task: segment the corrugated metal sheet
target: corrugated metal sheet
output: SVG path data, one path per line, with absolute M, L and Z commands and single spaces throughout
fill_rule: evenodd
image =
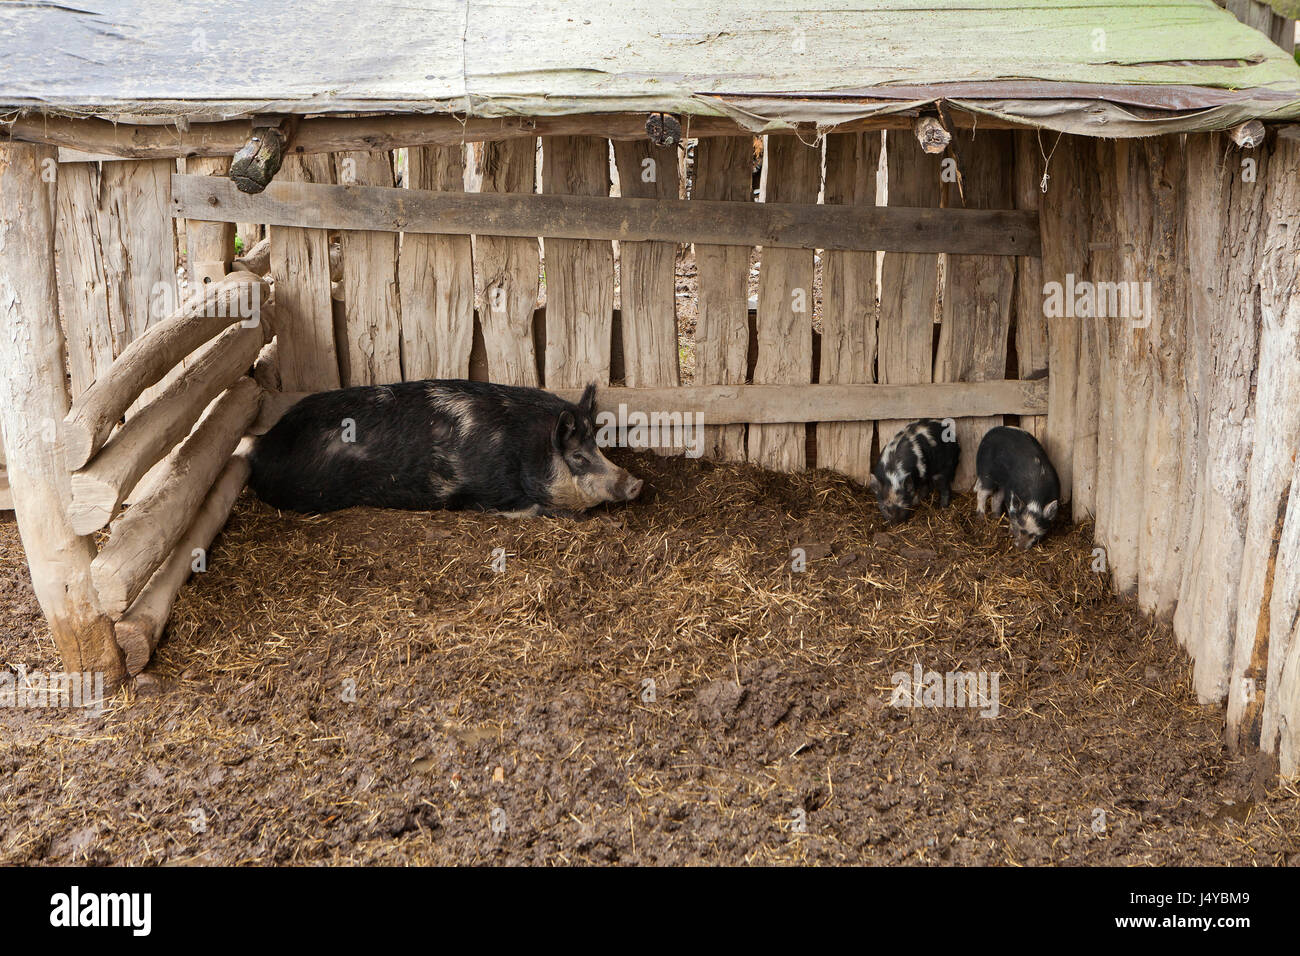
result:
M 33 108 L 78 114 L 163 114 L 207 118 L 265 112 L 450 111 L 484 117 L 654 110 L 734 116 L 755 130 L 799 121 L 827 124 L 947 99 L 951 104 L 1075 132 L 1117 135 L 1229 126 L 1248 118 L 1300 117 L 1300 70 L 1290 56 L 1208 0 L 998 0 L 856 0 L 693 0 L 642 0 L 636 3 L 503 0 L 336 0 L 329 2 L 86 0 L 75 4 L 37 1 L 0 4 L 0 108 Z

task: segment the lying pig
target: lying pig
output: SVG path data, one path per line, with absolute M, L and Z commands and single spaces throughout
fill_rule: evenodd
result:
M 975 485 L 978 513 L 983 514 L 991 497 L 991 512 L 996 517 L 1006 508 L 1014 545 L 1021 550 L 1027 550 L 1045 537 L 1058 512 L 1060 491 L 1057 473 L 1039 442 L 1030 433 L 1018 428 L 999 425 L 985 434 L 977 453 L 977 481 Z
M 914 421 L 894 435 L 883 451 L 873 470 L 871 488 L 876 495 L 882 516 L 891 524 L 902 522 L 911 517 L 920 499 L 937 490 L 943 507 L 950 505 L 951 483 L 955 474 L 961 449 L 954 434 L 945 439 L 943 423 L 932 419 Z
M 631 501 L 640 494 L 642 482 L 608 460 L 596 445 L 594 418 L 595 386 L 589 384 L 577 406 L 540 389 L 456 380 L 428 380 L 381 386 L 356 387 L 313 394 L 297 403 L 251 448 L 251 486 L 261 499 L 274 507 L 301 512 L 326 512 L 358 505 L 416 510 L 463 509 L 495 511 L 517 516 L 578 512 L 606 502 Z

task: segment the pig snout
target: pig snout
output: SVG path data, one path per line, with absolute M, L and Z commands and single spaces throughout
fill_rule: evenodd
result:
M 643 481 L 623 469 L 614 487 L 615 500 L 622 501 L 632 501 L 638 497 L 643 487 Z

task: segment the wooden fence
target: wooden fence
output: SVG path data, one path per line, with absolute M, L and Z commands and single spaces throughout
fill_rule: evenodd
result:
M 220 175 L 176 175 L 170 183 L 170 207 L 191 233 L 211 223 L 259 222 L 270 226 L 270 264 L 282 326 L 277 343 L 282 388 L 289 392 L 435 376 L 480 378 L 559 389 L 614 383 L 635 391 L 603 393 L 602 408 L 629 402 L 662 411 L 691 402 L 709 424 L 709 453 L 786 470 L 821 464 L 866 481 L 878 420 L 885 440 L 899 420 L 924 415 L 955 416 L 971 454 L 982 432 L 1010 413 L 1039 421 L 1047 410 L 1046 381 L 1006 385 L 1016 270 L 1039 255 L 1037 206 L 1017 205 L 1012 188 L 1016 151 L 1012 132 L 983 132 L 964 147 L 966 205 L 944 178 L 939 159 L 923 154 L 910 130 L 890 134 L 890 204 L 877 205 L 880 132 L 834 134 L 811 144 L 792 136 L 768 137 L 759 202 L 751 195 L 752 138 L 719 135 L 699 140 L 689 199 L 679 152 L 640 141 L 568 136 L 515 139 L 477 146 L 427 146 L 399 152 L 292 155 L 266 192 L 248 196 Z M 697 268 L 694 386 L 733 386 L 732 392 L 664 392 L 681 384 L 675 269 L 677 248 L 692 242 Z M 750 261 L 753 248 L 761 247 L 755 307 L 750 308 Z M 330 238 L 337 233 L 342 281 L 330 283 Z M 950 264 L 942 325 L 938 261 L 946 253 Z M 878 253 L 884 258 L 879 312 L 875 279 Z M 1041 379 L 1045 369 L 1020 362 L 1026 379 Z M 1041 328 L 1041 307 L 1035 310 L 1021 322 Z M 940 383 L 983 383 L 956 393 Z M 464 190 L 468 163 L 480 188 Z M 966 465 L 958 488 L 971 486 L 973 467 Z M 813 443 L 806 423 L 819 423 Z

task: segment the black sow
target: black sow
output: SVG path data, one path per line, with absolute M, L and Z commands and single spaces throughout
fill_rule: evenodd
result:
M 935 490 L 939 492 L 941 506 L 946 507 L 950 504 L 951 485 L 958 463 L 960 447 L 954 433 L 946 435 L 943 423 L 932 419 L 914 421 L 894 435 L 883 451 L 873 470 L 871 486 L 876 495 L 882 516 L 890 523 L 899 523 L 911 517 L 920 499 Z
M 1008 516 L 1013 542 L 1018 549 L 1027 550 L 1045 537 L 1058 512 L 1060 491 L 1057 473 L 1039 442 L 1029 433 L 1019 428 L 999 426 L 987 432 L 977 452 L 977 510 L 982 515 L 991 497 L 991 512 L 996 517 L 1005 509 Z
M 358 387 L 313 394 L 294 405 L 273 428 L 257 440 L 250 455 L 252 488 L 270 506 L 301 512 L 326 512 L 357 505 L 415 510 L 470 509 L 529 515 L 578 512 L 606 502 L 631 501 L 641 492 L 642 482 L 608 460 L 596 445 L 594 415 L 595 385 L 588 386 L 577 406 L 539 389 L 455 380 L 425 381 Z

